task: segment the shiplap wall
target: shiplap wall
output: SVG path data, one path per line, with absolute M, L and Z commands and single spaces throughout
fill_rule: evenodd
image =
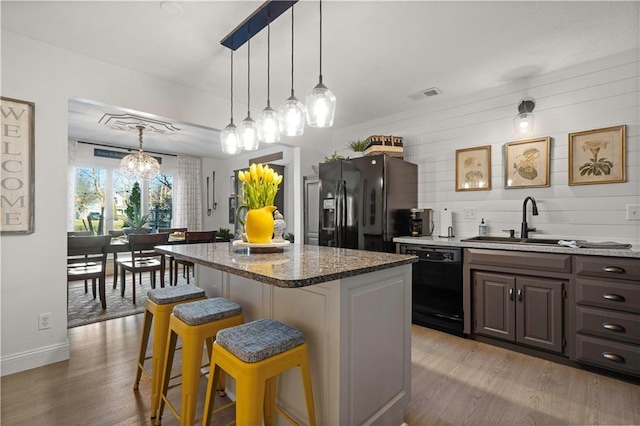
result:
M 635 244 L 640 244 L 640 221 L 626 221 L 626 205 L 640 203 L 640 67 L 638 51 L 629 51 L 520 82 L 475 94 L 463 99 L 448 100 L 445 93 L 442 98 L 422 101 L 425 105 L 414 110 L 335 132 L 335 146 L 344 146 L 350 141 L 376 134 L 392 134 L 404 137 L 404 158 L 419 165 L 419 207 L 433 209 L 437 232 L 440 210 L 446 208 L 452 211 L 456 236 L 476 236 L 481 217 L 487 221 L 490 235 L 507 235 L 503 230 L 514 229 L 519 233 L 524 198 L 529 195 L 535 197 L 541 215 L 532 217 L 528 207 L 528 223 L 539 231 L 531 236 L 586 239 L 594 241 L 611 240 Z M 568 186 L 568 133 L 612 126 L 626 124 L 626 183 L 573 186 Z M 547 136 L 551 137 L 550 188 L 504 189 L 503 145 L 508 142 Z M 491 145 L 492 168 L 492 189 L 487 191 L 455 192 L 455 150 L 483 145 Z M 526 138 L 519 137 L 514 133 L 512 121 L 517 112 L 517 104 L 526 95 L 536 100 L 534 133 Z M 476 219 L 465 219 L 462 212 L 468 207 L 477 209 Z

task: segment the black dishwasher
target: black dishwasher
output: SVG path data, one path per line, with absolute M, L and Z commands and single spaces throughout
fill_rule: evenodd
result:
M 463 290 L 462 249 L 457 247 L 424 246 L 418 245 L 401 245 L 400 249 L 402 254 L 411 254 L 419 257 L 419 261 L 412 265 L 412 323 L 463 336 Z

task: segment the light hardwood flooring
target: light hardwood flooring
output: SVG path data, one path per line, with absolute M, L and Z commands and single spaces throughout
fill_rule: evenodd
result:
M 611 425 L 615 424 L 640 425 L 640 386 L 466 339 L 460 338 L 418 326 L 412 326 L 412 398 L 404 420 L 410 425 Z M 138 393 L 132 390 L 142 316 L 137 315 L 69 329 L 71 360 L 7 376 L 1 379 L 1 403 L 0 422 L 4 425 L 149 425 L 149 380 L 143 377 Z M 162 422 L 165 426 L 178 424 L 167 409 Z M 232 419 L 233 414 L 226 414 L 225 421 Z

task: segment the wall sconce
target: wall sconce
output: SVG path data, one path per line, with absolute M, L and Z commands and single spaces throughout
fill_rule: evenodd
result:
M 534 116 L 532 113 L 535 107 L 535 101 L 532 99 L 523 99 L 518 107 L 519 114 L 513 120 L 515 132 L 518 134 L 528 134 L 533 132 L 534 120 Z

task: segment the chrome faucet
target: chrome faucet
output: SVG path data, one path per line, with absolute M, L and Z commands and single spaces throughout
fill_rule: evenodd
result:
M 523 206 L 523 211 L 521 229 L 521 238 L 528 238 L 530 232 L 536 232 L 536 228 L 529 228 L 527 222 L 526 215 L 526 211 L 527 201 L 531 201 L 532 207 L 532 215 L 538 215 L 538 211 L 535 199 L 529 196 L 524 199 Z

